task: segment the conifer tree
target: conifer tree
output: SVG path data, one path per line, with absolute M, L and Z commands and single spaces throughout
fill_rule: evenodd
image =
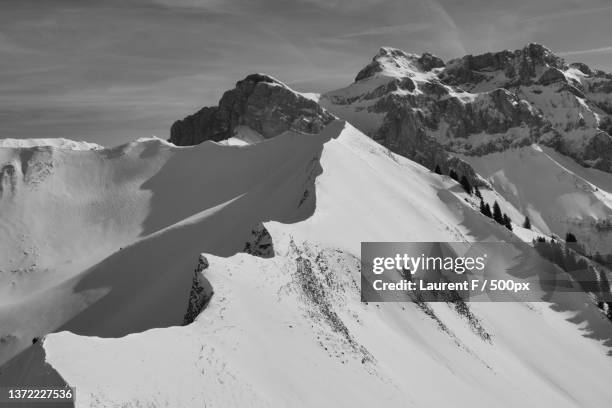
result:
M 493 219 L 500 224 L 504 224 L 503 214 L 502 213 L 499 204 L 495 200 L 493 207 Z
M 442 174 L 441 169 L 439 165 L 436 165 L 434 172 L 437 174 L 441 175 Z
M 488 203 L 486 203 L 485 206 L 483 214 L 488 217 L 491 218 L 492 218 L 492 214 L 491 209 Z
M 466 192 L 470 195 L 472 195 L 472 187 L 469 181 L 465 175 L 463 175 L 460 180 L 460 183 Z
M 454 171 L 456 170 L 451 169 L 449 173 L 449 176 L 453 179 L 457 181 L 458 181 L 458 176 L 456 172 Z
M 511 231 L 512 231 L 512 227 L 511 220 L 507 215 L 508 214 L 503 214 L 503 224 L 505 227 Z
M 524 221 L 523 223 L 523 227 L 527 229 L 531 229 L 531 224 L 530 220 L 528 216 L 526 216 Z
M 577 242 L 577 238 L 576 237 L 573 233 L 569 232 L 566 235 L 565 241 L 568 243 L 575 243 Z

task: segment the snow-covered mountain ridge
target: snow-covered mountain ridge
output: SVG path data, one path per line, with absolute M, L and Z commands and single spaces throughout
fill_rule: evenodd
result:
M 154 195 L 142 213 L 159 221 L 140 222 L 139 236 L 101 261 L 91 260 L 91 264 L 57 285 L 1 306 L 2 327 L 11 322 L 11 334 L 28 341 L 36 322 L 48 324 L 41 310 L 62 309 L 64 317 L 45 329 L 52 332 L 0 368 L 0 383 L 46 384 L 65 381 L 78 389 L 76 407 L 140 406 L 197 407 L 366 406 L 422 406 L 459 405 L 598 407 L 612 397 L 606 384 L 612 367 L 607 354 L 612 327 L 585 294 L 576 293 L 535 304 L 512 303 L 459 305 L 448 303 L 365 304 L 359 301 L 359 250 L 361 241 L 507 241 L 515 244 L 517 259 L 528 247 L 509 231 L 478 213 L 466 201 L 467 195 L 456 182 L 390 152 L 345 122 L 333 121 L 320 133 L 303 134 L 290 131 L 255 144 L 231 146 L 209 142 L 181 149 L 155 140 L 137 142 L 116 151 L 117 157 L 108 158 L 109 152 L 86 152 L 106 159 L 78 158 L 92 167 L 103 165 L 116 168 L 99 188 L 103 196 L 111 192 L 118 172 Z M 213 293 L 201 314 L 189 325 L 180 327 L 193 304 L 190 294 L 195 269 Z M 271 239 L 273 257 L 249 255 L 252 230 L 262 222 Z M 65 158 L 52 168 L 67 174 L 83 170 Z M 123 162 L 155 163 L 156 169 L 128 170 Z M 575 380 L 577 375 L 589 383 L 588 389 Z
M 434 132 L 435 116 L 462 104 L 462 115 L 483 127 L 500 130 L 503 140 L 523 137 L 510 125 L 534 118 L 533 127 L 546 119 L 525 101 L 515 101 L 505 87 L 480 93 L 442 82 L 449 65 L 429 54 L 418 56 L 385 47 L 350 87 L 318 98 L 295 91 L 267 74 L 249 75 L 221 98 L 218 106 L 203 109 L 172 125 L 170 142 L 150 137 L 110 149 L 85 148 L 71 143 L 24 142 L 0 147 L 0 220 L 2 256 L 0 274 L 0 385 L 68 384 L 77 388 L 76 407 L 156 407 L 415 406 L 517 406 L 602 407 L 610 401 L 612 325 L 586 293 L 559 293 L 539 303 L 435 303 L 413 302 L 378 304 L 359 301 L 360 245 L 362 241 L 503 241 L 512 248 L 512 257 L 498 261 L 500 269 L 515 269 L 537 235 L 565 233 L 569 215 L 575 223 L 607 217 L 611 208 L 612 174 L 583 166 L 539 142 L 512 142 L 490 151 L 454 147 Z M 478 212 L 478 201 L 448 176 L 433 173 L 430 163 L 484 180 L 494 189 L 481 188 L 486 202 L 498 201 L 514 221 L 514 233 Z M 518 226 L 527 213 L 534 222 L 531 230 Z M 519 79 L 532 72 L 518 63 L 515 70 Z M 388 139 L 375 133 L 396 126 Z M 541 60 L 552 66 L 558 62 L 546 53 Z M 592 227 L 584 235 L 597 243 Z M 369 102 L 382 110 L 368 111 Z M 500 135 L 483 133 L 483 139 Z

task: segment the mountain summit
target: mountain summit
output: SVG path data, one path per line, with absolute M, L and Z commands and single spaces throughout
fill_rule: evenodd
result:
M 324 126 L 332 121 L 334 117 L 320 107 L 318 103 L 296 92 L 283 83 L 268 75 L 262 74 L 252 74 L 237 82 L 235 88 L 224 93 L 218 105 L 214 107 L 206 107 L 195 113 L 174 123 L 171 128 L 169 141 L 177 145 L 192 145 L 200 143 L 206 140 L 218 141 L 231 138 L 238 126 L 246 126 L 265 138 L 276 136 L 287 130 L 293 130 L 311 133 L 317 133 L 322 130 Z
M 407 53 L 401 50 L 389 47 L 382 47 L 370 63 L 358 73 L 355 79 L 356 82 L 365 79 L 370 78 L 376 75 L 384 75 L 392 77 L 402 77 L 409 76 L 415 72 L 428 72 L 435 68 L 444 67 L 444 62 L 438 57 L 428 53 L 420 55 L 412 54 Z

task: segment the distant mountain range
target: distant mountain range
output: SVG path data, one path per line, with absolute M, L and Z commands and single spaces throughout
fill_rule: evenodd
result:
M 608 175 L 612 170 L 612 75 L 578 63 L 569 64 L 542 45 L 530 44 L 522 49 L 467 56 L 446 62 L 431 54 L 418 55 L 387 47 L 382 47 L 369 64 L 356 75 L 354 82 L 346 87 L 319 95 L 299 94 L 271 76 L 260 74 L 250 75 L 224 94 L 217 107 L 205 108 L 172 125 L 170 141 L 178 145 L 197 144 L 204 140 L 220 140 L 230 138 L 237 126 L 247 126 L 268 139 L 288 129 L 317 133 L 334 116 L 346 120 L 382 145 L 433 170 L 437 165 L 447 175 L 452 169 L 460 176 L 465 175 L 473 184 L 486 186 L 499 192 L 513 208 L 508 211 L 530 217 L 540 231 L 562 237 L 569 231 L 578 235 L 592 252 L 612 253 L 612 197 L 608 193 L 612 188 Z

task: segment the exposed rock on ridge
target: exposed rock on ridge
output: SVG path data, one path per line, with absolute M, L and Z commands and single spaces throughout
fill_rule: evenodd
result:
M 317 133 L 327 124 L 333 120 L 334 116 L 322 109 L 318 103 L 295 92 L 281 82 L 267 75 L 261 74 L 253 74 L 238 82 L 235 88 L 224 93 L 217 107 L 206 107 L 195 113 L 174 123 L 171 128 L 169 141 L 177 145 L 191 145 L 198 144 L 206 140 L 219 141 L 232 137 L 237 126 L 242 125 L 247 126 L 258 132 L 266 138 L 271 138 L 287 130 L 293 130 L 309 133 Z
M 188 303 L 188 307 L 183 319 L 183 325 L 187 325 L 193 322 L 209 302 L 213 294 L 213 290 L 209 282 L 204 277 L 202 273 L 209 267 L 209 263 L 206 257 L 202 253 L 198 260 L 198 264 L 194 272 Z

